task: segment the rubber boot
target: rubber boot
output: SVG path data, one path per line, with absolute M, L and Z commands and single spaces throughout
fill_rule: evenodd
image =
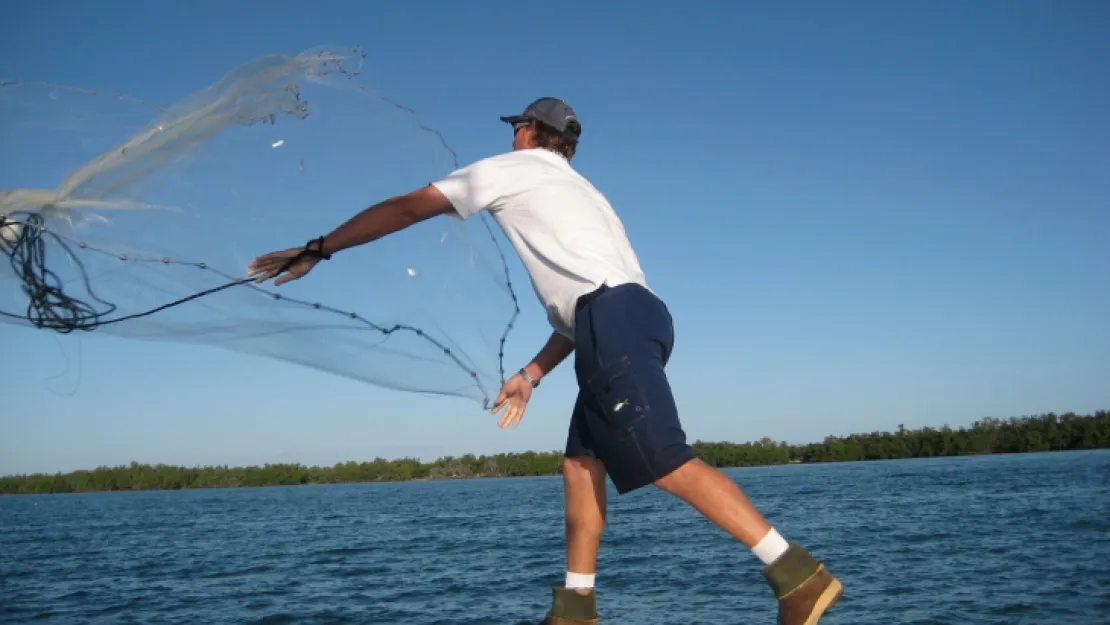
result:
M 781 557 L 765 569 L 764 575 L 775 594 L 779 604 L 778 625 L 817 625 L 824 613 L 837 603 L 843 593 L 842 584 L 817 560 L 799 545 L 792 544 Z
M 589 594 L 581 595 L 575 590 L 556 585 L 552 590 L 552 607 L 540 625 L 598 625 L 599 621 L 596 609 L 596 594 L 594 589 L 590 589 Z

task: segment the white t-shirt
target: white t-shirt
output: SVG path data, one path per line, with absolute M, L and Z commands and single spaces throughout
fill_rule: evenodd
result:
M 578 298 L 605 284 L 611 287 L 626 283 L 646 284 L 644 275 L 621 222 L 605 197 L 560 155 L 541 148 L 514 151 L 486 158 L 453 172 L 433 185 L 448 198 L 461 218 L 466 219 L 484 209 L 490 212 L 516 250 L 530 276 L 533 287 L 547 313 L 549 322 L 556 331 L 573 340 L 575 306 Z

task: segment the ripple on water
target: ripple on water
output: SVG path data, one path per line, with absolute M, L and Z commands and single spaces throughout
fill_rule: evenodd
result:
M 517 479 L 0 498 L 4 532 L 0 540 L 0 623 L 380 623 L 452 625 L 534 623 L 549 605 L 551 584 L 562 582 L 564 558 L 561 481 L 557 478 Z M 728 471 L 789 539 L 804 542 L 844 579 L 848 595 L 821 625 L 917 624 L 974 625 L 1094 625 L 1109 612 L 1110 452 L 1071 453 L 738 469 Z M 685 505 L 651 489 L 620 498 L 610 489 L 610 518 L 599 563 L 600 605 L 607 622 L 658 625 L 774 623 L 774 605 L 756 559 Z

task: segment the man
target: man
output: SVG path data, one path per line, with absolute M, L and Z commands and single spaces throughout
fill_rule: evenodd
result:
M 259 282 L 278 276 L 275 286 L 304 276 L 321 260 L 441 214 L 467 219 L 483 209 L 491 212 L 518 252 L 554 330 L 536 357 L 503 385 L 492 412 L 504 410 L 500 427 L 518 425 L 535 387 L 573 351 L 579 392 L 571 418 L 564 462 L 567 568 L 565 585 L 553 587 L 553 602 L 544 625 L 598 624 L 594 584 L 597 556 L 606 516 L 606 476 L 610 476 L 620 495 L 651 484 L 680 498 L 745 545 L 766 565 L 764 574 L 778 600 L 780 625 L 814 625 L 841 596 L 842 584 L 800 546 L 788 544 L 755 509 L 732 480 L 700 461 L 687 443 L 664 370 L 674 343 L 671 317 L 664 303 L 650 290 L 622 225 L 605 197 L 570 166 L 582 129 L 575 112 L 562 100 L 541 97 L 519 115 L 500 118 L 513 127 L 513 150 L 469 165 L 428 186 L 368 208 L 326 236 L 299 248 L 266 254 L 250 264 L 249 271 Z

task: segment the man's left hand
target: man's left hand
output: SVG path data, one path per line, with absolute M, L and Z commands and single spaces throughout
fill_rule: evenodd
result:
M 500 428 L 516 427 L 523 417 L 527 404 L 531 397 L 533 390 L 533 386 L 518 373 L 507 380 L 495 402 L 490 414 L 495 414 L 507 405 L 507 409 L 499 422 Z
M 286 264 L 304 251 L 305 247 L 298 247 L 274 252 L 260 256 L 248 265 L 248 276 L 253 278 L 255 282 L 261 283 L 281 274 L 281 270 Z M 310 272 L 321 259 L 314 256 L 307 256 L 290 265 L 284 273 L 274 282 L 274 286 L 279 286 L 287 282 L 301 278 Z

